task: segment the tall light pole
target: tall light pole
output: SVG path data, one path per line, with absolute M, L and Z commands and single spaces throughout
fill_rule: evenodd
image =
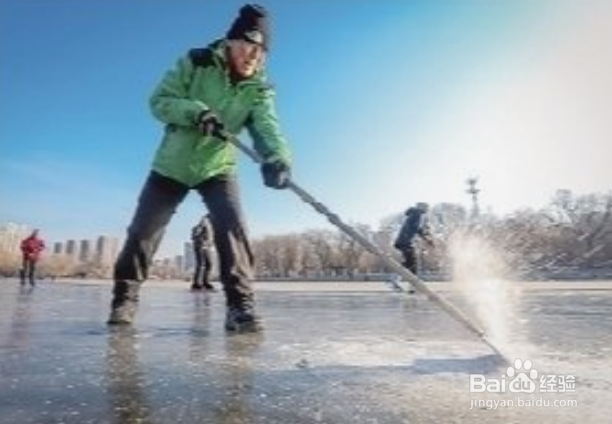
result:
M 472 197 L 472 218 L 476 218 L 479 216 L 479 212 L 478 195 L 480 191 L 476 186 L 478 181 L 478 177 L 472 177 L 467 179 L 468 189 L 465 191 Z

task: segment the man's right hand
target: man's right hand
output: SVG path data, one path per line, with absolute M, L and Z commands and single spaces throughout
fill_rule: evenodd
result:
M 218 117 L 214 112 L 210 110 L 206 110 L 199 114 L 196 120 L 196 125 L 198 129 L 203 135 L 208 136 L 215 136 L 222 137 L 224 130 L 224 125 Z

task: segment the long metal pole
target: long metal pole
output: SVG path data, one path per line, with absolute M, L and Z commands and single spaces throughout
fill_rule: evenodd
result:
M 441 296 L 431 290 L 415 275 L 399 263 L 389 254 L 385 252 L 364 236 L 353 228 L 342 221 L 339 217 L 297 184 L 291 180 L 287 183 L 287 188 L 293 192 L 304 202 L 308 204 L 319 213 L 325 216 L 330 222 L 356 241 L 364 248 L 368 251 L 381 259 L 387 266 L 400 275 L 414 287 L 418 291 L 426 295 L 428 298 L 439 306 L 490 347 L 499 355 L 503 357 L 502 353 L 495 347 L 487 337 L 484 331 L 471 322 L 468 317 Z M 237 137 L 230 135 L 225 135 L 225 138 L 258 164 L 262 164 L 263 160 L 254 150 L 240 142 Z

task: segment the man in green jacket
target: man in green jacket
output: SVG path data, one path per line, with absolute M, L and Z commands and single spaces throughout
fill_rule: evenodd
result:
M 257 5 L 244 5 L 223 39 L 216 41 L 204 48 L 195 48 L 179 59 L 174 68 L 168 71 L 153 93 L 150 102 L 152 113 L 166 125 L 163 139 L 155 155 L 151 171 L 140 194 L 136 210 L 127 233 L 127 238 L 115 264 L 113 297 L 108 325 L 130 325 L 134 319 L 140 285 L 146 280 L 149 265 L 174 212 L 192 189 L 199 193 L 208 210 L 215 235 L 215 246 L 219 256 L 220 276 L 226 297 L 227 311 L 225 326 L 228 331 L 257 331 L 262 327 L 256 313 L 252 287 L 253 257 L 241 206 L 236 174 L 238 152 L 234 145 L 226 141 L 225 134 L 236 135 L 245 127 L 253 141 L 253 146 L 264 160 L 261 170 L 265 185 L 277 189 L 285 188 L 290 178 L 290 150 L 277 121 L 273 88 L 266 82 L 264 65 L 269 46 L 268 16 L 265 9 Z

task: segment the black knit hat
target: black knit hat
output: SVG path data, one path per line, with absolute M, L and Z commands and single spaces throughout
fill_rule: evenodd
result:
M 268 23 L 268 14 L 264 7 L 254 4 L 247 4 L 240 9 L 239 15 L 234 21 L 231 27 L 226 34 L 226 39 L 234 39 L 245 40 L 260 45 L 267 50 L 269 46 L 270 38 L 270 33 Z

